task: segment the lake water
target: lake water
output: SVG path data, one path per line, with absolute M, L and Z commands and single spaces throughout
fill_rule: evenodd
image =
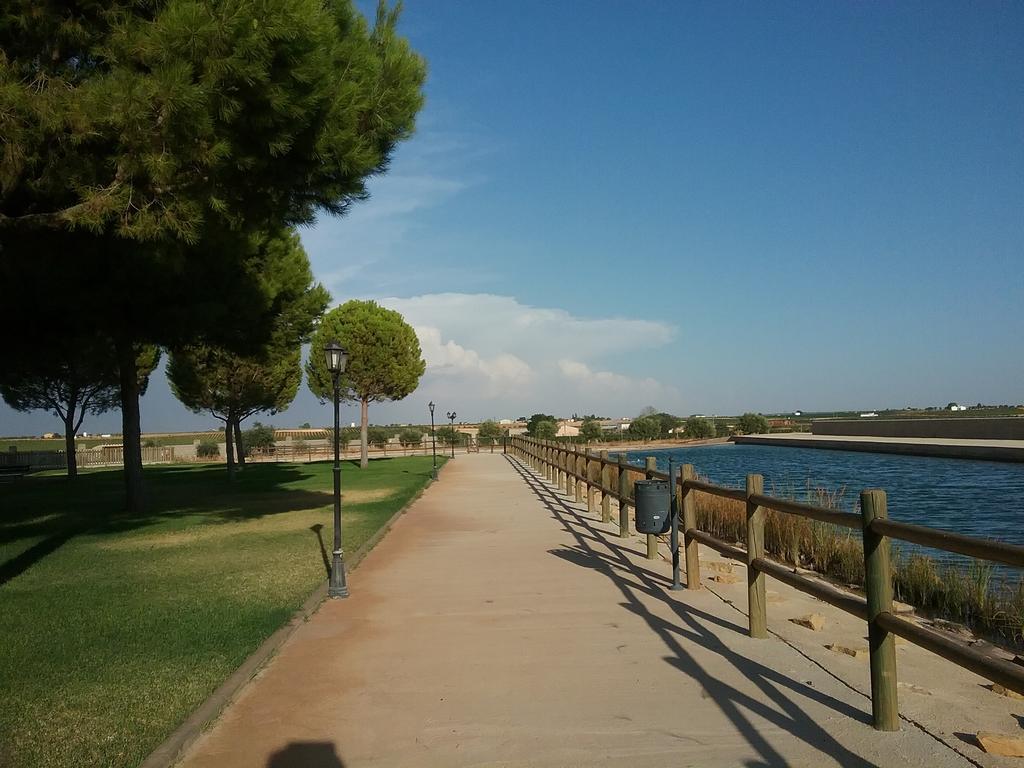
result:
M 659 470 L 666 471 L 669 455 L 679 464 L 693 463 L 698 474 L 716 484 L 743 487 L 747 473 L 763 474 L 766 494 L 806 501 L 807 486 L 846 491 L 839 506 L 849 511 L 857 511 L 860 490 L 879 487 L 887 491 L 889 515 L 891 519 L 951 530 L 966 534 L 1024 544 L 1024 464 L 811 449 L 728 444 L 652 451 L 630 451 L 627 456 L 632 463 L 643 464 L 643 456 L 657 456 Z

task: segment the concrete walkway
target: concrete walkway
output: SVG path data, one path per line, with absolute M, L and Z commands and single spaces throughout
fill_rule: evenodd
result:
M 668 592 L 668 563 L 645 560 L 639 538 L 622 539 L 516 462 L 500 454 L 458 456 L 350 578 L 351 598 L 327 603 L 302 627 L 183 759 L 187 768 L 418 766 L 839 766 L 959 766 L 989 764 L 981 751 L 937 727 L 930 733 L 907 722 L 900 733 L 878 734 L 870 726 L 866 663 L 821 650 L 821 659 L 778 637 L 757 641 L 745 637 L 745 617 L 728 597 L 711 590 Z M 937 697 L 926 706 L 944 711 L 959 703 Z M 787 623 L 770 604 L 769 624 Z M 990 702 L 994 718 L 1011 704 Z M 736 587 L 735 604 L 742 607 L 743 584 Z M 789 623 L 787 631 L 812 633 Z

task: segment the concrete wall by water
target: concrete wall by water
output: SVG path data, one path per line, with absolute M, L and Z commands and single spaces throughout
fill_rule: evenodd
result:
M 1024 440 L 1024 417 L 961 418 L 881 419 L 874 418 L 821 420 L 812 421 L 811 433 L 817 435 L 850 436 L 941 438 L 1008 440 Z

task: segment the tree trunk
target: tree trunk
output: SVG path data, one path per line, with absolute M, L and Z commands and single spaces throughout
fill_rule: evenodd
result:
M 233 479 L 235 471 L 234 438 L 233 437 L 233 419 L 230 409 L 225 417 L 225 446 L 226 462 L 229 479 Z
M 116 346 L 119 369 L 122 417 L 122 431 L 123 459 L 127 510 L 133 514 L 143 513 L 145 506 L 143 471 L 141 449 L 141 434 L 138 378 L 136 352 L 133 344 L 123 339 L 117 339 Z
M 368 399 L 361 399 L 361 446 L 360 467 L 364 469 L 368 467 Z
M 77 476 L 77 460 L 75 438 L 75 410 L 73 402 L 67 410 L 67 415 L 64 419 L 65 429 L 65 445 L 66 455 L 67 477 L 73 481 Z
M 242 441 L 242 436 L 240 428 L 240 418 L 234 418 L 234 427 L 235 443 L 238 449 L 238 467 L 240 471 L 245 465 L 245 460 L 246 450 Z

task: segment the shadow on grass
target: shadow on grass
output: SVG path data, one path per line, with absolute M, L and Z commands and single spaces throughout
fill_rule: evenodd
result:
M 250 466 L 233 481 L 228 480 L 222 466 L 174 466 L 146 467 L 145 474 L 149 504 L 144 514 L 132 515 L 123 510 L 123 479 L 121 470 L 85 472 L 72 482 L 62 476 L 25 477 L 23 481 L 0 489 L 3 511 L 0 521 L 0 544 L 16 549 L 19 541 L 42 538 L 0 564 L 0 586 L 18 576 L 76 536 L 112 534 L 141 529 L 170 519 L 201 517 L 203 523 L 230 523 L 282 513 L 323 508 L 331 503 L 331 494 L 327 491 L 330 475 L 322 470 L 301 465 L 267 464 Z M 324 491 L 294 486 L 303 485 L 324 485 Z

